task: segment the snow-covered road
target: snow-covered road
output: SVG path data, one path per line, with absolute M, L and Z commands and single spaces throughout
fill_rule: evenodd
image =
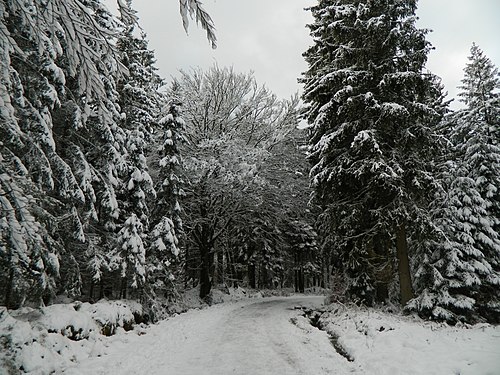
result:
M 338 355 L 330 344 L 326 334 L 309 325 L 297 307 L 301 306 L 310 307 L 321 305 L 323 297 L 295 296 L 295 297 L 255 300 L 219 305 L 201 311 L 192 311 L 159 323 L 147 330 L 145 335 L 139 336 L 135 333 L 117 336 L 106 342 L 106 348 L 95 348 L 103 351 L 103 355 L 97 358 L 91 358 L 65 370 L 63 374 L 110 374 L 219 375 L 229 374 L 310 375 L 332 374 L 341 372 L 344 359 Z

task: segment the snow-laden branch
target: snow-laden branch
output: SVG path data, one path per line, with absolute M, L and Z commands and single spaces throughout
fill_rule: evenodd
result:
M 182 18 L 184 28 L 188 33 L 189 22 L 189 18 L 196 20 L 207 33 L 207 38 L 211 44 L 214 50 L 217 46 L 217 39 L 215 33 L 215 27 L 212 19 L 208 13 L 203 9 L 201 1 L 197 0 L 179 0 L 180 6 L 180 11 Z

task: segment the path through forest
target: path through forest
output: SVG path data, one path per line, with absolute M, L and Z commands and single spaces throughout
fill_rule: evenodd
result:
M 317 375 L 338 373 L 342 368 L 344 359 L 338 355 L 330 344 L 326 334 L 311 326 L 301 314 L 300 307 L 312 307 L 321 305 L 323 297 L 309 296 L 294 296 L 294 297 L 253 300 L 219 305 L 203 310 L 192 311 L 159 323 L 149 328 L 143 336 L 131 333 L 110 340 L 101 357 L 89 359 L 81 363 L 77 367 L 66 369 L 64 374 L 145 374 L 186 375 L 264 374 L 275 375 L 313 374 Z

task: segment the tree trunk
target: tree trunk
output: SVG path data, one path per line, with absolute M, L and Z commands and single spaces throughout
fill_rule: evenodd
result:
M 250 264 L 249 263 L 248 268 L 249 286 L 254 289 L 256 288 L 256 268 L 255 264 Z
M 236 270 L 234 265 L 233 256 L 229 250 L 227 252 L 227 262 L 228 278 L 231 280 L 233 288 L 238 286 L 236 279 Z
M 294 278 L 295 292 L 299 293 L 299 271 L 300 270 L 296 269 L 294 271 Z
M 268 283 L 268 271 L 264 264 L 263 266 L 261 263 L 261 288 L 268 288 L 269 284 Z
M 299 293 L 299 279 L 298 260 L 298 253 L 296 250 L 294 253 L 294 285 L 296 294 L 298 291 Z
M 216 252 L 214 248 L 214 252 L 213 257 L 214 258 L 213 265 L 212 269 L 213 269 L 212 281 L 215 286 L 219 285 L 220 281 L 219 276 L 219 259 L 217 251 Z
M 121 281 L 121 292 L 120 294 L 122 299 L 126 299 L 127 297 L 127 278 L 125 277 L 123 277 Z
M 11 265 L 11 269 L 9 271 L 9 275 L 7 284 L 5 292 L 5 306 L 9 309 L 15 308 L 12 304 L 11 298 L 12 294 L 13 284 L 14 274 L 14 270 Z
M 388 301 L 389 297 L 389 285 L 393 277 L 393 269 L 391 265 L 390 252 L 390 248 L 391 244 L 388 236 L 379 233 L 372 238 L 374 261 L 373 265 L 375 269 L 374 275 L 375 277 L 375 298 L 378 303 L 384 303 Z
M 185 241 L 185 247 L 184 252 L 185 256 L 184 267 L 184 289 L 187 290 L 189 282 L 190 275 L 189 272 L 189 260 L 190 262 L 189 255 L 189 248 L 188 241 Z
M 213 263 L 213 254 L 210 247 L 202 246 L 200 249 L 201 262 L 200 279 L 200 293 L 199 295 L 202 299 L 209 295 L 212 285 L 211 274 L 211 270 Z
M 94 302 L 94 286 L 95 284 L 93 279 L 91 279 L 90 284 L 90 288 L 89 295 L 90 301 Z
M 99 299 L 103 299 L 104 297 L 104 281 L 102 276 L 100 280 L 99 298 Z
M 299 251 L 298 255 L 299 255 L 298 259 L 299 261 L 299 292 L 303 293 L 304 292 L 305 278 L 303 265 L 304 263 L 304 255 L 302 251 Z
M 409 263 L 407 242 L 405 225 L 403 224 L 396 228 L 396 246 L 398 261 L 398 265 L 400 286 L 401 302 L 404 307 L 407 302 L 413 298 L 413 294 L 411 277 Z
M 303 268 L 301 265 L 299 272 L 299 291 L 300 293 L 304 293 L 305 289 L 304 288 L 305 281 Z
M 226 270 L 227 264 L 226 255 L 226 251 L 223 247 L 222 252 L 222 257 L 221 274 L 222 282 L 224 285 L 228 285 L 226 283 Z
M 332 264 L 331 255 L 329 252 L 325 257 L 325 269 L 326 273 L 324 283 L 324 287 L 328 289 L 331 288 L 331 279 L 332 271 L 331 266 Z

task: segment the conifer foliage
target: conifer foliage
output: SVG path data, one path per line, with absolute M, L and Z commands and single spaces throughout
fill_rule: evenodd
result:
M 157 150 L 159 156 L 155 159 L 154 166 L 157 172 L 156 181 L 157 198 L 154 202 L 154 206 L 151 212 L 151 231 L 147 254 L 148 264 L 149 284 L 153 287 L 153 291 L 166 290 L 175 277 L 169 266 L 173 260 L 180 261 L 180 245 L 179 240 L 183 232 L 181 206 L 180 202 L 184 194 L 182 188 L 182 180 L 180 176 L 181 162 L 179 144 L 183 142 L 184 121 L 181 116 L 180 102 L 175 89 L 169 93 L 169 98 L 162 111 L 162 115 L 158 123 L 157 129 L 159 146 Z
M 2 48 L 1 125 L 1 166 L 3 195 L 1 218 L 11 224 L 2 225 L 2 279 L 2 301 L 11 307 L 21 306 L 27 297 L 38 302 L 42 296 L 46 303 L 55 292 L 79 293 L 81 284 L 80 271 L 82 264 L 73 250 L 86 241 L 85 230 L 98 221 L 111 225 L 116 213 L 114 197 L 115 168 L 120 166 L 121 133 L 115 121 L 119 114 L 115 106 L 113 77 L 125 72 L 117 60 L 116 52 L 108 43 L 115 30 L 113 18 L 99 2 L 70 0 L 63 2 L 19 1 L 1 2 L 0 7 L 0 36 Z M 95 143 L 89 147 L 90 134 L 95 134 Z M 64 270 L 58 283 L 59 263 Z M 13 294 L 18 296 L 17 301 L 10 301 Z M 52 276 L 54 282 L 48 282 L 47 274 Z
M 137 20 L 129 2 L 119 1 L 121 16 L 117 20 L 99 0 L 0 1 L 0 304 L 13 308 L 22 306 L 25 302 L 48 303 L 55 293 L 64 293 L 71 296 L 84 294 L 90 299 L 118 295 L 117 291 L 139 286 L 147 280 L 146 253 L 150 241 L 157 242 L 157 236 L 150 234 L 148 198 L 156 196 L 146 161 L 147 146 L 160 109 L 160 96 L 156 91 L 161 81 L 155 71 L 153 53 L 148 50 L 145 35 L 136 36 Z M 197 0 L 181 0 L 181 15 L 187 28 L 189 17 L 193 17 L 207 30 L 210 41 L 215 45 L 213 22 Z M 117 288 L 113 279 L 117 268 L 130 279 Z
M 499 224 L 500 148 L 498 142 L 500 138 L 500 100 L 499 96 L 500 82 L 497 69 L 477 46 L 473 45 L 462 83 L 460 96 L 466 107 L 450 115 L 444 123 L 444 134 L 450 141 L 452 151 L 447 155 L 444 166 L 444 191 L 437 197 L 438 213 L 436 223 L 439 229 L 437 238 L 432 244 L 418 275 L 422 290 L 420 296 L 410 306 L 425 316 L 452 321 L 486 319 L 497 322 L 500 312 L 500 241 Z
M 367 303 L 387 300 L 389 285 L 393 282 L 394 266 L 397 257 L 402 303 L 406 303 L 413 296 L 408 258 L 408 240 L 424 230 L 427 220 L 424 211 L 434 183 L 428 162 L 434 153 L 434 128 L 441 118 L 443 111 L 441 88 L 436 77 L 424 70 L 430 46 L 425 38 L 426 30 L 418 29 L 415 24 L 416 1 L 359 1 L 321 0 L 311 9 L 315 22 L 309 26 L 315 44 L 303 54 L 309 66 L 302 79 L 305 86 L 303 98 L 308 106 L 305 115 L 310 125 L 310 160 L 312 167 L 310 175 L 315 189 L 315 196 L 322 209 L 318 225 L 337 263 L 349 278 L 348 292 Z
M 131 5 L 131 1 L 127 1 L 127 5 L 121 4 L 120 8 L 122 21 L 124 28 L 117 41 L 117 48 L 120 54 L 120 60 L 128 71 L 128 75 L 119 80 L 117 86 L 118 96 L 118 103 L 122 112 L 120 124 L 124 131 L 126 139 L 125 147 L 126 151 L 125 160 L 126 165 L 121 176 L 123 182 L 119 195 L 121 219 L 124 223 L 124 227 L 119 231 L 117 239 L 118 245 L 113 254 L 114 259 L 122 270 L 121 274 L 123 278 L 122 295 L 126 295 L 126 289 L 129 283 L 135 289 L 143 286 L 146 281 L 146 246 L 147 236 L 150 228 L 150 211 L 147 203 L 156 199 L 156 191 L 148 169 L 146 154 L 159 113 L 161 97 L 157 90 L 163 82 L 156 72 L 154 53 L 148 49 L 148 42 L 144 33 L 136 34 L 137 23 Z M 134 233 L 135 248 L 130 248 L 130 233 Z

